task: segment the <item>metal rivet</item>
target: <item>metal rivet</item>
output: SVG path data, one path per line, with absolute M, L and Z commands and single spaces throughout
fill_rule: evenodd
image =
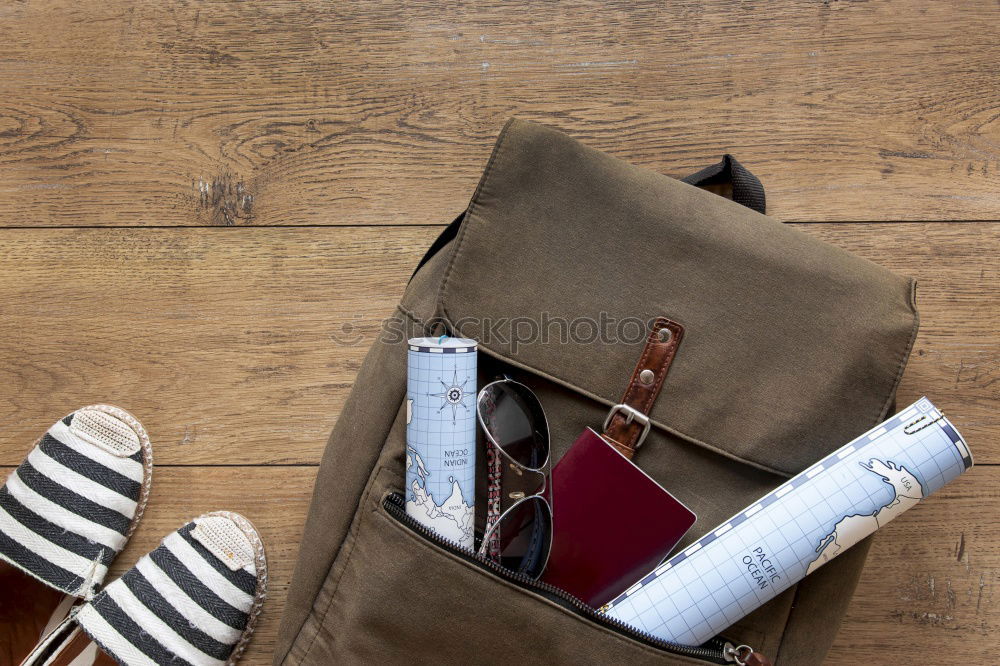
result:
M 640 372 L 639 377 L 640 382 L 645 385 L 649 385 L 652 384 L 655 378 L 655 373 L 649 369 L 645 369 Z
M 667 328 L 660 328 L 657 333 L 657 337 L 660 342 L 668 342 L 672 336 L 672 332 Z

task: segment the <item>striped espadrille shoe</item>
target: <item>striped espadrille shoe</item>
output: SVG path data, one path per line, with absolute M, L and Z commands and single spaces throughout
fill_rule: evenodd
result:
M 11 473 L 0 490 L 0 663 L 17 663 L 36 646 L 40 638 L 65 619 L 74 604 L 91 596 L 103 581 L 111 562 L 120 553 L 141 518 L 149 493 L 152 470 L 152 450 L 147 433 L 135 418 L 122 409 L 104 404 L 81 408 L 57 422 L 34 445 L 26 459 Z
M 267 568 L 263 544 L 252 524 L 242 516 L 228 512 L 215 512 L 203 515 L 167 536 L 157 548 L 141 558 L 135 566 L 82 606 L 44 641 L 25 662 L 26 666 L 100 666 L 118 664 L 128 666 L 221 666 L 237 662 L 250 638 L 266 594 Z

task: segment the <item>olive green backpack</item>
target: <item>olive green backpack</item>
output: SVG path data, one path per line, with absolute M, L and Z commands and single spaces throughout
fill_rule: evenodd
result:
M 368 354 L 325 451 L 274 658 L 274 664 L 671 664 L 726 663 L 723 640 L 747 644 L 783 665 L 819 664 L 828 650 L 856 583 L 869 546 L 863 542 L 725 631 L 722 637 L 697 648 L 679 648 L 627 630 L 563 596 L 512 578 L 429 537 L 400 519 L 399 500 L 404 484 L 406 337 L 446 333 L 479 339 L 479 385 L 505 372 L 535 390 L 547 413 L 556 461 L 585 426 L 599 427 L 628 384 L 646 339 L 617 331 L 591 336 L 579 322 L 648 321 L 665 316 L 684 325 L 684 340 L 649 415 L 652 429 L 633 460 L 698 514 L 698 521 L 682 543 L 689 543 L 801 470 L 881 421 L 888 415 L 917 329 L 914 282 L 762 215 L 763 192 L 750 174 L 731 158 L 691 179 L 715 190 L 731 188 L 734 201 L 613 158 L 543 126 L 513 119 L 503 130 L 468 209 L 435 243 L 411 281 L 393 319 Z M 531 322 L 557 324 L 530 333 Z M 561 321 L 578 330 L 563 336 Z

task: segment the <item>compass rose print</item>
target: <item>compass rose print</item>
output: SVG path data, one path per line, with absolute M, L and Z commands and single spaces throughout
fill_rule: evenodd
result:
M 439 380 L 444 388 L 444 392 L 435 394 L 428 394 L 429 397 L 437 397 L 442 398 L 443 402 L 438 411 L 439 413 L 449 406 L 451 406 L 453 426 L 456 422 L 457 411 L 460 405 L 467 413 L 469 410 L 468 406 L 464 404 L 464 398 L 471 394 L 464 391 L 470 377 L 466 377 L 460 384 L 457 375 L 457 369 L 455 369 L 451 384 L 447 383 L 439 377 Z

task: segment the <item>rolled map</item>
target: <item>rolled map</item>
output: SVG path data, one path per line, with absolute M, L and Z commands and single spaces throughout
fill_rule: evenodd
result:
M 462 547 L 472 549 L 474 544 L 475 460 L 476 441 L 477 343 L 473 340 L 443 336 L 439 338 L 413 338 L 408 341 L 406 462 L 406 512 L 419 522 Z
M 927 398 L 922 399 L 805 470 L 672 557 L 602 608 L 606 614 L 661 639 L 696 646 L 711 638 L 969 469 L 973 463 L 969 448 L 955 428 Z

